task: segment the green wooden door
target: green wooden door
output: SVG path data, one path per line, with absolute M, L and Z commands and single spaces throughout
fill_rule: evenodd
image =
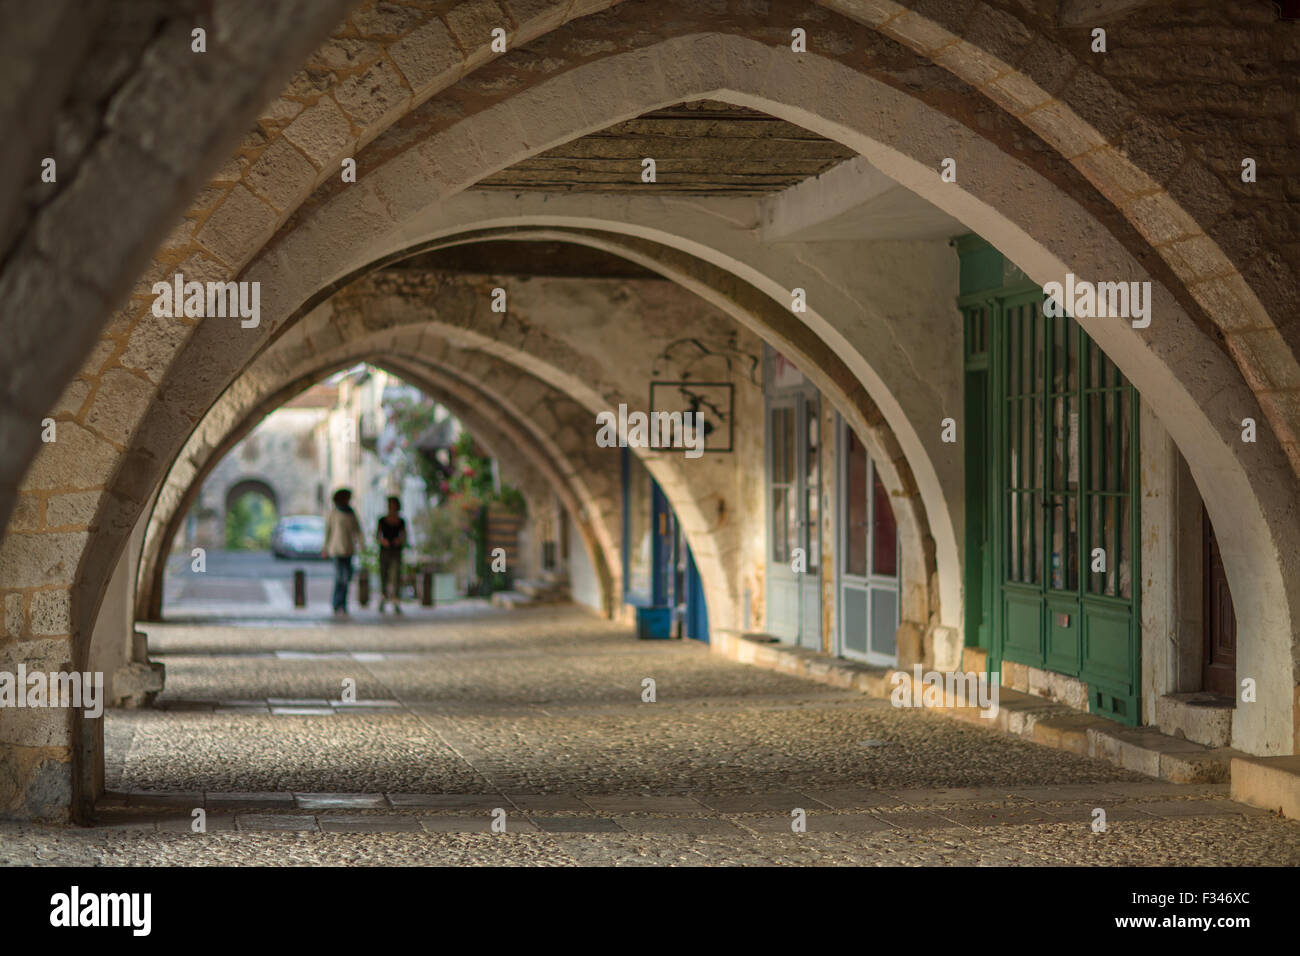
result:
M 966 322 L 966 390 L 967 440 L 985 449 L 967 447 L 966 623 L 968 643 L 988 647 L 991 670 L 1008 660 L 1075 677 L 1089 684 L 1090 710 L 1133 725 L 1138 722 L 1140 628 L 1137 548 L 1139 529 L 1137 395 L 1118 370 L 1070 317 L 1044 317 L 1042 290 L 1014 277 L 999 287 L 961 298 Z
M 991 394 L 988 346 L 989 331 L 996 308 L 996 300 L 973 302 L 963 310 L 965 331 L 964 443 L 965 463 L 965 577 L 964 608 L 966 644 L 989 650 L 992 638 L 994 591 L 992 505 L 993 448 L 989 404 Z

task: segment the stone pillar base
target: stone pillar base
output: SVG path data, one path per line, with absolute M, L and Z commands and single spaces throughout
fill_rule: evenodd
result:
M 165 679 L 165 665 L 161 662 L 137 662 L 133 661 L 116 671 L 113 676 L 113 695 L 112 706 L 133 709 L 151 706 L 164 685 Z

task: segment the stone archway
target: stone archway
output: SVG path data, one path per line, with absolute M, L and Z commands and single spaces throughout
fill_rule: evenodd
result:
M 256 392 L 225 396 L 205 417 L 170 470 L 150 513 L 141 518 L 147 522 L 137 580 L 136 613 L 139 619 L 157 619 L 162 612 L 162 580 L 168 549 L 202 482 L 225 454 L 269 412 L 322 377 L 363 360 L 394 373 L 442 402 L 474 432 L 490 435 L 487 444 L 505 447 L 522 456 L 554 490 L 574 516 L 580 538 L 600 582 L 606 614 L 612 613 L 618 563 L 613 549 L 617 534 L 607 523 L 616 516 L 613 506 L 591 491 L 594 461 L 578 467 L 555 457 L 561 451 L 542 442 L 518 410 L 508 408 L 449 368 L 409 350 L 410 343 L 386 342 L 380 345 L 373 336 L 303 358 L 287 373 L 260 381 Z M 262 366 L 274 365 L 274 353 L 263 357 Z M 606 490 L 613 479 L 606 475 L 602 488 Z M 464 364 L 452 361 L 451 368 Z
M 627 89 L 651 67 L 659 71 L 640 102 L 619 104 L 619 117 L 685 98 L 708 96 L 768 111 L 852 146 L 896 179 L 991 240 L 1038 282 L 1059 281 L 1069 272 L 1131 278 L 1150 275 L 1098 218 L 1028 166 L 1010 161 L 977 134 L 838 64 L 809 58 L 806 69 L 776 89 L 771 83 L 773 50 L 727 35 L 663 41 L 654 60 L 626 53 L 588 66 L 581 86 Z M 1153 279 L 1158 323 L 1142 332 L 1114 322 L 1084 321 L 1084 327 L 1151 402 L 1187 459 L 1216 525 L 1230 526 L 1233 542 L 1223 544 L 1230 580 L 1240 594 L 1253 595 L 1256 643 L 1251 670 L 1272 676 L 1270 698 L 1290 701 L 1294 678 L 1296 575 L 1285 573 L 1298 550 L 1287 512 L 1295 477 L 1275 437 L 1241 455 L 1238 423 L 1260 407 L 1250 384 L 1187 314 L 1180 300 Z M 564 115 L 549 134 L 516 126 L 516 111 L 538 120 L 560 116 L 545 105 L 561 100 L 583 70 L 517 95 L 512 112 L 491 109 L 397 157 L 374 174 L 367 189 L 338 195 L 314 209 L 298 231 L 288 232 L 245 275 L 284 280 L 286 314 L 293 314 L 293 300 L 309 298 L 311 285 L 338 281 L 351 264 L 395 254 L 411 234 L 435 233 L 441 220 L 448 236 L 465 226 L 463 218 L 449 223 L 447 197 L 480 174 L 585 131 L 590 121 Z M 688 249 L 733 270 L 777 300 L 788 291 L 727 254 L 693 240 L 690 229 L 668 236 L 660 220 L 632 224 L 640 202 L 620 199 L 618 230 Z M 1242 736 L 1273 752 L 1294 746 L 1292 721 L 1256 711 L 1243 718 Z M 881 378 L 829 318 L 810 308 L 806 321 L 848 358 L 861 381 Z M 561 217 L 555 210 L 524 218 L 530 197 L 521 197 L 515 216 L 478 226 L 536 224 L 595 227 L 609 223 L 604 216 Z M 468 141 L 492 143 L 491 151 L 457 173 L 432 162 Z M 936 142 L 957 154 L 969 174 L 956 190 L 933 174 L 940 164 Z M 356 224 L 354 255 L 329 257 L 331 220 Z M 293 292 L 282 266 L 312 248 L 318 272 Z M 381 225 L 396 196 L 408 195 L 415 211 Z M 826 88 L 843 93 L 832 109 L 818 113 Z M 906 421 L 890 420 L 897 433 L 910 430 Z M 887 406 L 888 392 L 871 395 Z M 727 63 L 725 74 L 706 64 Z
M 278 512 L 278 496 L 273 486 L 268 482 L 260 478 L 242 477 L 228 488 L 223 496 L 227 509 L 237 499 L 248 493 L 258 494 L 267 499 Z
M 271 514 L 280 517 L 280 496 L 270 482 L 262 478 L 244 475 L 239 478 L 227 488 L 222 496 L 222 525 L 223 535 L 227 533 L 229 518 L 240 501 L 250 495 L 261 498 L 269 503 Z M 231 545 L 228 539 L 222 538 L 227 546 Z
M 629 60 L 611 74 L 620 90 L 650 74 L 657 85 L 655 103 L 730 90 L 738 100 L 808 118 L 810 125 L 850 142 L 896 177 L 990 238 L 1038 281 L 1107 269 L 1116 277 L 1147 274 L 1102 222 L 1025 164 L 1008 164 L 968 129 L 921 108 L 874 114 L 859 79 L 809 58 L 816 70 L 800 71 L 795 90 L 772 88 L 773 48 L 726 37 L 705 37 L 696 43 L 658 48 L 655 57 Z M 1282 425 L 1243 462 L 1232 440 L 1241 414 L 1256 411 L 1274 389 L 1253 387 L 1202 337 L 1175 293 L 1157 288 L 1157 306 L 1171 321 L 1145 335 L 1099 326 L 1089 330 L 1145 394 L 1149 394 L 1190 464 L 1216 523 L 1232 530 L 1232 540 L 1223 543 L 1231 582 L 1257 617 L 1250 629 L 1265 650 L 1256 660 L 1270 700 L 1289 699 L 1294 683 L 1295 532 L 1287 523 L 1286 504 L 1294 495 L 1294 472 L 1285 466 L 1287 431 Z M 26 603 L 34 590 L 69 588 L 78 572 L 86 577 L 75 602 L 85 606 L 68 615 L 73 633 L 95 605 L 97 582 L 111 563 L 112 544 L 90 561 L 79 560 L 89 540 L 89 521 L 67 526 L 43 526 L 3 561 L 6 582 Z M 84 472 L 118 472 L 122 479 L 110 492 L 103 488 L 85 517 L 98 528 L 118 528 L 143 498 L 152 439 L 182 434 L 186 425 L 167 411 L 159 411 L 143 430 L 130 430 L 116 446 L 88 429 L 71 429 L 73 441 L 86 451 Z M 326 249 L 330 241 L 323 202 L 244 275 L 273 280 L 289 262 L 315 262 L 296 255 L 311 247 L 309 232 Z M 939 58 L 949 44 L 932 22 L 891 4 L 872 3 L 859 11 L 884 11 L 880 23 Z M 86 404 L 85 416 L 117 406 L 134 415 L 151 402 L 156 392 L 116 377 Z M 385 197 L 372 179 L 333 210 L 339 223 L 356 223 L 370 216 L 380 225 L 389 213 Z M 1251 714 L 1244 728 L 1266 753 L 1294 748 L 1293 721 Z M 958 189 L 941 191 L 932 174 L 941 150 L 956 142 L 963 167 L 974 172 Z M 508 139 L 487 157 L 465 128 L 460 130 L 470 153 L 445 152 L 480 163 L 470 178 L 516 151 L 540 148 Z M 392 161 L 398 172 L 422 174 L 425 200 L 445 195 L 438 181 L 448 170 L 431 171 L 418 155 Z M 205 380 L 162 383 L 168 394 L 213 394 L 232 367 L 217 365 Z M 297 289 L 285 282 L 276 314 L 289 316 L 321 283 L 316 276 Z M 33 470 L 31 488 L 41 500 L 63 485 L 50 482 L 48 459 Z M 377 246 L 398 247 L 399 241 L 376 230 L 359 233 Z M 1228 316 L 1241 302 L 1239 293 L 1220 298 L 1219 315 Z M 509 118 L 542 117 L 520 100 Z M 336 252 L 322 258 L 339 275 L 348 271 Z M 219 335 L 200 329 L 198 347 L 216 345 Z M 894 103 L 904 95 L 870 88 L 876 99 Z M 1038 119 L 1046 125 L 1061 115 L 1049 105 Z M 847 94 L 826 107 L 827 89 Z M 1089 257 L 1078 250 L 1084 244 L 1103 251 Z M 708 63 L 722 64 L 724 74 L 708 74 Z M 383 253 L 376 247 L 360 258 L 369 262 Z M 775 299 L 771 281 L 755 282 Z M 51 569 L 35 577 L 23 567 Z M 1183 237 L 1174 230 L 1169 254 Z M 898 130 L 904 117 L 917 128 Z

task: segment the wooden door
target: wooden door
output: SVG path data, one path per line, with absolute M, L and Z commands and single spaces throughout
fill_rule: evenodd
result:
M 1234 608 L 1216 538 L 1208 516 L 1203 507 L 1203 621 L 1204 625 L 1203 690 L 1236 699 L 1236 625 Z

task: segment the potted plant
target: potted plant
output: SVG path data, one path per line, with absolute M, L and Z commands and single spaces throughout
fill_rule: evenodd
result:
M 433 592 L 435 600 L 451 600 L 458 596 L 455 573 L 463 567 L 469 552 L 469 543 L 463 509 L 452 501 L 446 501 L 427 509 L 420 518 L 423 545 L 427 558 L 427 564 L 433 575 Z

